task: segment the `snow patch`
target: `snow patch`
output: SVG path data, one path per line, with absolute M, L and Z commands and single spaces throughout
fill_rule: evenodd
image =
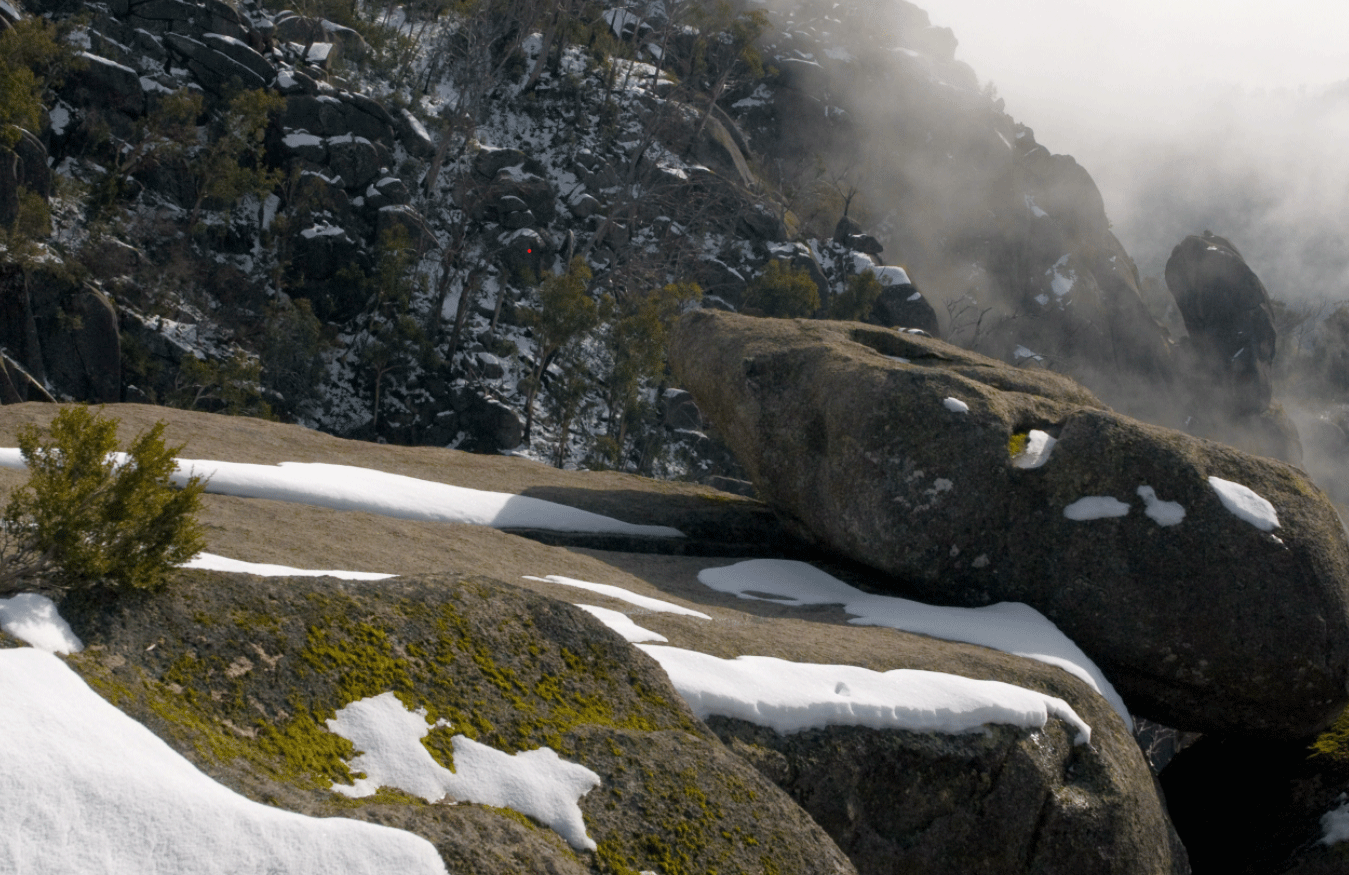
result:
M 60 616 L 55 604 L 50 598 L 36 593 L 21 593 L 7 599 L 0 599 L 0 630 L 46 653 L 69 654 L 83 650 L 83 645 L 64 618 Z
M 1038 469 L 1048 462 L 1058 440 L 1042 430 L 1033 429 L 1028 432 L 1025 449 L 1012 459 L 1013 466 L 1020 469 Z
M 912 284 L 909 275 L 902 267 L 894 266 L 879 266 L 872 269 L 877 279 L 883 287 L 899 286 Z
M 762 559 L 740 562 L 730 566 L 704 569 L 697 579 L 709 588 L 745 599 L 772 598 L 775 604 L 802 606 L 837 604 L 854 617 L 848 622 L 862 626 L 878 626 L 991 648 L 1061 668 L 1083 681 L 1103 696 L 1132 731 L 1132 718 L 1118 693 L 1094 662 L 1044 615 L 1024 603 L 1004 602 L 977 608 L 938 607 L 907 599 L 864 592 L 802 561 Z M 983 554 L 972 563 L 978 568 L 991 564 Z
M 1159 526 L 1167 527 L 1176 525 L 1183 521 L 1186 514 L 1184 507 L 1177 502 L 1163 501 L 1157 497 L 1155 490 L 1151 486 L 1141 485 L 1136 491 L 1145 503 L 1145 515 L 1154 520 Z
M 1077 729 L 1076 743 L 1089 744 L 1091 729 L 1065 701 L 1002 682 L 971 679 L 945 673 L 900 669 L 882 673 L 855 666 L 800 663 L 764 656 L 741 656 L 730 660 L 665 645 L 639 644 L 639 648 L 658 660 L 673 685 L 701 720 L 715 714 L 745 720 L 785 734 L 834 725 L 955 734 L 977 731 L 988 724 L 1007 724 L 1033 729 L 1043 728 L 1051 715 L 1059 717 Z
M 409 711 L 393 692 L 388 692 L 348 704 L 326 723 L 330 731 L 351 741 L 360 753 L 347 764 L 352 771 L 366 773 L 351 786 L 334 784 L 332 790 L 356 798 L 373 795 L 382 786 L 400 789 L 434 803 L 444 798 L 508 808 L 539 820 L 560 834 L 572 847 L 596 850 L 596 844 L 587 834 L 577 801 L 601 782 L 599 776 L 582 765 L 563 760 L 551 748 L 540 748 L 511 755 L 456 734 L 452 739 L 455 771 L 451 772 L 435 761 L 420 740 L 430 731 L 425 710 Z M 435 726 L 449 726 L 441 720 Z
M 1262 531 L 1267 532 L 1280 527 L 1276 510 L 1270 502 L 1246 486 L 1210 475 L 1208 482 L 1215 491 L 1224 507 L 1234 515 Z
M 1104 496 L 1093 496 L 1082 498 L 1070 504 L 1064 508 L 1064 516 L 1074 521 L 1087 521 L 1105 518 L 1122 517 L 1128 514 L 1131 506 L 1112 497 Z
M 943 404 L 948 411 L 964 414 L 969 412 L 969 407 L 967 403 L 956 398 L 952 397 L 948 397 L 943 400 Z
M 1322 827 L 1322 836 L 1318 843 L 1328 845 L 1346 841 L 1349 841 L 1349 795 L 1342 793 L 1338 800 L 1339 806 L 1323 815 L 1320 822 Z
M 613 518 L 530 497 L 471 489 L 353 466 L 291 462 L 271 465 L 180 459 L 173 480 L 180 485 L 193 475 L 208 479 L 207 489 L 210 493 L 295 502 L 341 510 L 358 510 L 397 518 L 474 524 L 503 528 L 536 528 L 559 531 L 616 533 L 652 537 L 683 537 L 683 533 L 670 527 L 629 524 Z
M 282 565 L 248 562 L 202 552 L 180 567 L 185 568 L 249 574 L 262 577 L 330 577 L 352 580 L 381 580 L 397 576 L 385 573 L 336 570 L 316 570 L 300 569 Z
M 1070 256 L 1065 253 L 1051 268 L 1046 271 L 1046 275 L 1051 277 L 1051 290 L 1056 297 L 1061 298 L 1065 296 L 1071 291 L 1076 279 L 1076 275 L 1067 265 Z
M 285 872 L 291 875 L 375 875 L 392 871 L 412 875 L 444 875 L 446 869 L 432 843 L 409 832 L 343 818 L 314 818 L 253 802 L 209 778 L 147 729 L 99 696 L 57 657 L 31 648 L 0 650 L 0 772 L 5 789 L 0 794 L 0 822 L 8 826 L 0 854 L 0 869 L 37 872 L 97 872 L 106 875 L 142 875 L 156 872 L 189 875 L 227 875 L 244 872 Z
M 633 604 L 638 607 L 655 612 L 671 613 L 695 617 L 708 620 L 712 619 L 709 615 L 668 601 L 637 594 L 617 586 L 589 582 L 557 575 L 549 575 L 545 577 L 527 576 L 522 579 L 553 583 L 583 589 Z
M 595 606 L 583 604 L 574 605 L 593 615 L 605 625 L 632 643 L 649 642 L 668 642 L 666 637 L 637 625 L 632 619 L 622 612 Z
M 1048 217 L 1048 213 L 1037 206 L 1032 195 L 1025 195 L 1024 200 L 1027 207 L 1036 218 L 1044 218 Z

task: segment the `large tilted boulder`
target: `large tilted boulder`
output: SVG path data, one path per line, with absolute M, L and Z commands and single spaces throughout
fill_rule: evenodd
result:
M 1037 730 L 990 723 L 979 733 L 952 734 L 834 725 L 785 734 L 740 720 L 712 715 L 705 721 L 732 750 L 750 761 L 802 806 L 848 855 L 861 875 L 1000 873 L 1120 873 L 1188 873 L 1187 855 L 1170 823 L 1152 772 L 1126 725 L 1101 696 L 1061 668 L 972 645 L 874 629 L 860 642 L 857 629 L 814 635 L 784 626 L 780 644 L 760 645 L 753 651 L 830 665 L 848 659 L 848 649 L 863 650 L 871 667 L 878 671 L 900 667 L 1003 682 L 1062 698 L 1091 728 L 1090 745 L 1076 744 L 1072 727 L 1054 718 Z
M 1349 701 L 1349 545 L 1333 507 L 1299 469 L 1117 415 L 1072 381 L 1046 371 L 1020 370 L 929 338 L 850 323 L 769 320 L 701 310 L 685 317 L 674 332 L 670 356 L 675 372 L 749 472 L 761 495 L 797 533 L 895 576 L 895 586 L 932 601 L 973 605 L 1007 600 L 1026 602 L 1046 614 L 1106 671 L 1134 712 L 1183 729 L 1301 738 L 1322 728 Z
M 1165 279 L 1184 320 L 1197 361 L 1212 393 L 1215 389 L 1234 414 L 1258 414 L 1269 405 L 1273 393 L 1271 368 L 1277 342 L 1271 303 L 1263 285 L 1235 247 L 1224 238 L 1205 232 L 1204 236 L 1191 235 L 1174 248 L 1165 268 Z
M 1165 268 L 1166 283 L 1180 311 L 1189 335 L 1181 349 L 1182 376 L 1188 384 L 1187 431 L 1220 439 L 1246 450 L 1301 465 L 1302 449 L 1296 427 L 1273 398 L 1272 366 L 1277 340 L 1272 307 L 1266 288 L 1231 242 L 1206 230 L 1202 236 L 1192 234 L 1174 248 Z

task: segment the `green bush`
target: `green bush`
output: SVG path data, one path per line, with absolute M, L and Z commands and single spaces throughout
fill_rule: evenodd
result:
M 91 412 L 86 406 L 63 408 L 52 422 L 48 438 L 34 425 L 19 431 L 19 447 L 31 474 L 27 483 L 15 491 L 3 515 L 3 536 L 0 540 L 0 593 L 27 588 L 63 589 L 102 588 L 115 592 L 159 589 L 172 568 L 189 560 L 205 546 L 203 529 L 197 518 L 205 482 L 195 476 L 180 490 L 169 479 L 176 466 L 174 457 L 182 448 L 165 446 L 162 421 L 136 438 L 124 458 L 116 458 L 118 421 Z
M 862 321 L 867 318 L 880 295 L 883 289 L 873 270 L 867 270 L 862 273 L 848 277 L 846 290 L 835 297 L 830 306 L 829 313 L 831 319 L 846 321 Z
M 820 306 L 818 288 L 808 271 L 794 267 L 784 261 L 775 260 L 768 263 L 764 271 L 749 284 L 744 303 L 745 307 L 758 309 L 767 316 L 777 318 L 810 317 Z

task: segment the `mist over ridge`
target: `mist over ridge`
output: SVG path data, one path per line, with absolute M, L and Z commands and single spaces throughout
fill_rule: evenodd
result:
M 1167 257 L 1184 236 L 1209 229 L 1236 242 L 1275 298 L 1297 305 L 1349 299 L 1349 161 L 1341 146 L 1349 129 L 1349 69 L 1336 38 L 1344 11 L 1312 0 L 1272 8 L 1264 4 L 1228 5 L 1219 14 L 1203 3 L 1131 4 L 1126 8 L 1042 0 L 1008 6 L 976 0 L 926 0 L 933 22 L 953 28 L 961 44 L 956 54 L 1006 99 L 1008 112 L 1033 129 L 1050 151 L 1072 155 L 1090 172 L 1102 192 L 1113 229 L 1146 277 L 1160 277 Z

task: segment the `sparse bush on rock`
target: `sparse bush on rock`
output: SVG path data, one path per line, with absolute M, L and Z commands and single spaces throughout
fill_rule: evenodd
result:
M 61 411 L 51 423 L 50 436 L 44 436 L 35 425 L 26 427 L 19 434 L 20 451 L 31 472 L 29 481 L 13 493 L 4 512 L 0 544 L 0 595 L 36 587 L 61 590 L 101 588 L 114 592 L 160 589 L 172 568 L 187 561 L 204 547 L 203 530 L 196 517 L 205 483 L 194 476 L 181 490 L 169 482 L 180 447 L 168 447 L 163 438 L 165 424 L 161 421 L 135 439 L 124 456 L 117 456 L 117 420 L 90 411 L 86 406 L 73 406 Z

